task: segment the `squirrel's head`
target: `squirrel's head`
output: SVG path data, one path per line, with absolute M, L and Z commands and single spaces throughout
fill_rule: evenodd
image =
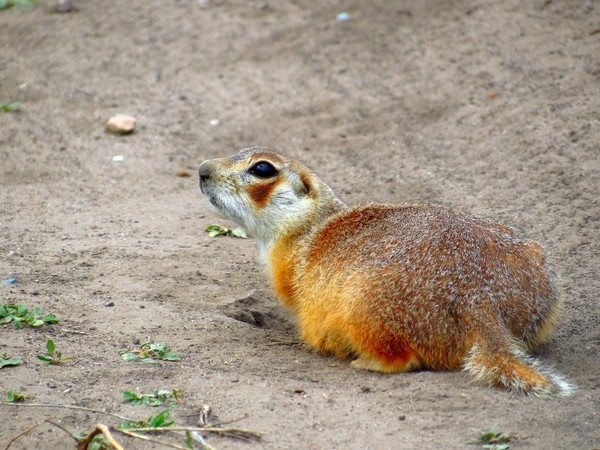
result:
M 345 206 L 316 175 L 301 163 L 262 147 L 251 147 L 243 150 L 237 154 L 228 158 L 208 160 L 201 164 L 199 170 L 200 189 L 207 197 L 220 215 L 235 222 L 246 229 L 249 233 L 265 244 L 280 236 L 289 232 L 302 231 L 315 225 L 323 218 Z

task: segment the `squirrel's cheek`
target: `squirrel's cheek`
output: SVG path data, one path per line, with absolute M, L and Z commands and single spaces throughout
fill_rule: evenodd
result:
M 250 184 L 247 189 L 248 194 L 252 204 L 258 208 L 262 209 L 269 201 L 272 196 L 275 189 L 281 183 L 280 179 L 275 179 L 274 181 L 266 183 L 260 183 Z

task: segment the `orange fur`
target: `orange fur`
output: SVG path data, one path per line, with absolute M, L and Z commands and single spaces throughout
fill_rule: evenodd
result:
M 294 297 L 294 286 L 292 282 L 294 270 L 293 265 L 293 248 L 290 248 L 290 244 L 294 240 L 288 236 L 279 240 L 270 252 L 269 257 L 269 261 L 276 261 L 272 268 L 272 273 L 274 288 L 277 295 L 288 307 L 293 307 Z
M 554 272 L 548 266 L 544 249 L 536 242 L 520 239 L 513 229 L 487 220 L 459 213 L 448 208 L 430 205 L 369 205 L 350 209 L 339 201 L 327 186 L 303 165 L 262 148 L 247 149 L 233 158 L 206 162 L 200 167 L 201 187 L 220 212 L 246 226 L 258 239 L 278 297 L 297 314 L 303 340 L 317 351 L 351 360 L 354 367 L 385 373 L 410 371 L 422 368 L 441 370 L 466 370 L 476 381 L 538 396 L 566 395 L 571 391 L 568 383 L 524 353 L 547 340 L 560 311 L 561 296 Z M 268 181 L 249 178 L 243 168 L 258 159 L 273 163 L 278 172 Z M 240 191 L 239 198 L 230 194 Z

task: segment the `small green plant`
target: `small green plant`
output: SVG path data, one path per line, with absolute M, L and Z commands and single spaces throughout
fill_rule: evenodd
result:
M 18 109 L 22 103 L 23 102 L 18 101 L 17 102 L 9 103 L 0 103 L 0 110 L 4 112 L 10 112 L 14 111 Z M 1 6 L 2 0 L 0 0 L 0 9 L 4 9 Z
M 240 228 L 232 229 L 217 224 L 213 224 L 206 227 L 204 231 L 209 237 L 226 236 L 240 238 L 244 239 L 248 236 L 244 230 Z
M 162 343 L 156 343 L 146 342 L 138 348 L 128 349 L 130 348 L 122 348 L 119 352 L 122 359 L 126 361 L 134 361 L 139 359 L 144 362 L 149 363 L 157 363 L 157 360 L 175 361 L 179 361 L 180 357 L 175 353 L 170 351 L 166 344 Z
M 141 420 L 135 422 L 129 421 L 125 421 L 121 424 L 119 428 L 124 429 L 149 428 L 163 428 L 172 426 L 174 423 L 174 421 L 167 421 L 171 413 L 171 409 L 166 409 L 161 411 L 157 414 Z
M 175 389 L 173 390 L 159 390 L 152 393 L 142 394 L 138 394 L 131 391 L 123 391 L 122 396 L 123 400 L 129 402 L 135 406 L 141 405 L 156 406 L 160 406 L 166 403 L 181 402 L 180 398 L 182 391 L 181 389 Z
M 48 338 L 46 348 L 47 346 L 47 355 L 38 355 L 37 358 L 42 361 L 46 362 L 51 365 L 61 365 L 66 362 L 75 358 L 71 357 L 63 357 L 62 352 L 56 351 L 54 341 Z
M 31 312 L 25 304 L 0 304 L 0 324 L 6 324 L 13 322 L 16 328 L 23 328 L 24 324 L 34 327 L 39 327 L 45 324 L 56 323 L 60 321 L 54 314 L 47 314 L 41 317 L 41 308 L 35 306 Z
M 11 7 L 27 7 L 34 6 L 37 4 L 37 0 L 0 0 L 0 10 L 7 9 Z
M 12 358 L 6 355 L 2 355 L 1 357 L 0 355 L 0 369 L 6 366 L 15 366 L 19 365 L 23 362 L 21 358 Z
M 25 394 L 21 392 L 12 390 L 13 389 L 8 389 L 6 392 L 6 402 L 8 403 L 12 403 L 23 402 L 26 398 L 26 394 Z
M 509 443 L 514 437 L 506 435 L 500 431 L 494 426 L 492 429 L 481 434 L 478 439 L 479 443 L 483 444 L 482 448 L 494 450 L 506 450 L 510 448 Z

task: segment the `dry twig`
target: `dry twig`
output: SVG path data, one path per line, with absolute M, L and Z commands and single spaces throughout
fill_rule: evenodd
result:
M 115 429 L 119 432 L 130 437 L 150 442 L 156 443 L 173 448 L 183 450 L 187 450 L 187 447 L 178 446 L 178 445 L 166 442 L 151 438 L 147 436 L 140 434 L 134 432 L 129 429 Z M 167 429 L 163 429 L 159 431 L 170 431 Z M 152 429 L 157 431 L 160 429 Z
M 9 441 L 4 449 L 4 450 L 8 450 L 12 443 L 19 439 L 21 437 L 28 433 L 44 422 L 43 422 L 36 424 L 18 434 Z
M 87 437 L 78 444 L 78 450 L 86 450 L 96 435 L 103 434 L 113 448 L 117 450 L 124 450 L 124 448 L 115 440 L 110 432 L 109 428 L 106 425 L 98 423 L 95 427 L 88 435 Z
M 179 431 L 186 432 L 201 432 L 217 434 L 223 436 L 231 437 L 247 441 L 260 440 L 263 436 L 258 432 L 240 428 L 233 428 L 231 427 L 225 428 L 209 425 L 208 426 L 198 427 L 176 427 L 172 426 L 166 427 L 152 428 L 148 427 L 144 428 L 131 428 L 126 431 L 135 432 L 145 432 L 170 431 L 175 432 Z M 119 431 L 125 431 L 120 429 L 119 429 Z

